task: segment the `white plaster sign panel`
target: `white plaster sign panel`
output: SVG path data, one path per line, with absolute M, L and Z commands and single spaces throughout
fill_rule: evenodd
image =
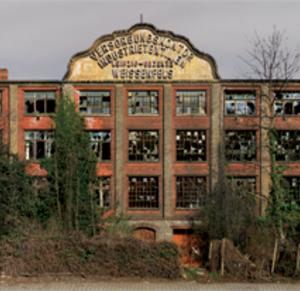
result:
M 168 81 L 209 80 L 218 78 L 215 62 L 212 57 L 208 55 L 195 50 L 189 42 L 184 38 L 173 34 L 169 32 L 162 32 L 149 25 L 137 25 L 126 31 L 116 32 L 110 35 L 99 38 L 90 49 L 74 56 L 71 60 L 68 67 L 68 71 L 64 79 L 72 81 Z

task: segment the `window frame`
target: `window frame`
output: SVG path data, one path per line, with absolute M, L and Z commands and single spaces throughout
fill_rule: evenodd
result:
M 227 117 L 257 117 L 259 113 L 258 98 L 257 89 L 255 88 L 229 88 L 229 87 L 223 89 L 224 107 L 224 116 Z M 234 102 L 235 106 L 235 111 L 237 107 L 236 103 L 239 101 L 240 102 L 244 101 L 246 104 L 246 109 L 247 107 L 247 102 L 251 101 L 254 103 L 255 109 L 255 110 L 253 114 L 235 114 L 237 113 L 231 114 L 227 113 L 227 101 L 230 102 Z M 254 99 L 244 98 L 246 99 L 237 99 L 227 100 L 227 95 L 229 95 L 230 94 L 236 95 L 241 94 L 252 94 L 254 95 Z
M 130 163 L 159 163 L 161 158 L 161 154 L 160 153 L 161 149 L 160 148 L 161 144 L 160 137 L 161 136 L 160 131 L 159 129 L 128 129 L 127 132 L 127 161 Z M 134 160 L 130 159 L 130 133 L 132 132 L 142 132 L 143 134 L 147 132 L 156 132 L 157 134 L 157 160 Z M 142 147 L 144 147 L 145 141 L 143 140 L 140 142 L 142 143 Z M 139 154 L 142 155 L 143 155 L 143 153 Z M 156 145 L 155 143 L 154 146 Z
M 233 185 L 230 185 L 232 180 L 238 179 L 241 180 L 254 179 L 254 193 L 252 194 L 257 194 L 258 181 L 258 177 L 255 175 L 247 175 L 243 176 L 233 175 L 228 175 L 226 176 L 227 180 L 227 184 L 228 182 L 231 187 Z M 249 182 L 246 183 L 249 185 Z
M 275 117 L 300 117 L 300 109 L 299 110 L 299 114 L 295 114 L 295 113 L 288 114 L 284 113 L 284 105 L 288 102 L 299 102 L 299 107 L 300 107 L 300 89 L 294 89 L 296 90 L 290 89 L 288 90 L 284 90 L 282 91 L 278 90 L 274 90 L 273 92 L 274 100 L 273 109 L 273 113 Z M 276 99 L 276 95 L 279 94 L 287 95 L 288 94 L 294 94 L 298 94 L 299 98 L 299 99 L 285 99 L 284 97 L 279 99 Z M 276 113 L 276 109 L 275 107 L 277 102 L 282 102 L 282 114 L 278 113 Z M 294 106 L 293 109 L 294 111 Z
M 277 153 L 278 147 L 277 149 L 278 143 L 278 139 L 274 142 L 276 142 L 276 146 L 275 161 L 281 163 L 288 163 L 299 162 L 300 160 L 300 144 L 297 144 L 298 148 L 298 149 L 293 147 L 292 149 L 288 148 L 288 151 L 292 151 L 294 148 L 295 150 L 297 149 L 299 153 L 299 158 L 295 160 L 296 159 L 287 159 L 289 160 L 278 159 L 278 155 L 281 155 Z M 277 135 L 279 132 L 294 132 L 298 133 L 298 137 L 300 141 L 300 129 L 277 129 L 276 131 Z M 289 142 L 290 141 L 290 137 L 288 137 Z M 282 148 L 282 144 L 280 147 Z M 284 153 L 281 154 L 284 155 Z M 297 139 L 297 136 L 296 137 Z
M 209 158 L 208 139 L 209 139 L 208 135 L 208 131 L 207 129 L 199 128 L 177 128 L 176 127 L 174 136 L 175 138 L 175 162 L 178 163 L 207 163 Z M 177 132 L 179 131 L 191 131 L 191 132 L 195 131 L 199 131 L 201 136 L 201 132 L 204 132 L 205 134 L 204 148 L 205 154 L 204 152 L 205 157 L 202 161 L 201 159 L 195 160 L 179 160 L 178 157 L 177 150 L 178 152 L 177 139 Z
M 186 87 L 188 88 L 175 88 L 175 111 L 175 115 L 176 117 L 180 117 L 199 116 L 200 117 L 209 115 L 208 114 L 208 90 L 205 88 L 190 88 Z M 184 92 L 188 93 L 193 92 L 204 92 L 204 113 L 178 113 L 178 95 L 176 95 L 180 92 Z M 192 98 L 192 96 L 182 96 L 183 99 L 188 97 Z M 201 104 L 201 100 L 199 98 L 198 103 Z M 191 101 L 188 102 L 191 104 Z
M 112 130 L 110 129 L 86 129 L 86 130 L 89 135 L 91 149 L 95 154 L 97 161 L 98 162 L 102 163 L 111 162 L 113 158 L 112 145 Z M 109 146 L 110 158 L 108 159 L 103 160 L 103 159 L 98 157 L 98 155 L 94 152 L 92 148 L 93 142 L 91 139 L 91 134 L 94 133 L 109 133 L 110 137 Z M 100 144 L 101 148 L 103 144 L 102 142 L 101 145 L 98 141 L 97 144 Z M 103 154 L 103 150 L 101 150 L 102 155 Z
M 199 205 L 191 207 L 188 207 L 178 206 L 178 189 L 177 185 L 179 177 L 180 178 L 184 178 L 186 179 L 191 178 L 202 179 L 202 183 L 204 180 L 205 193 L 201 193 L 201 196 L 207 196 L 208 194 L 208 177 L 205 175 L 176 175 L 174 181 L 175 179 L 175 207 L 176 211 L 191 211 L 200 209 L 205 206 L 205 197 L 201 197 L 200 196 L 200 201 L 202 199 L 202 203 Z
M 112 116 L 112 105 L 113 93 L 111 89 L 105 88 L 79 88 L 78 91 L 78 111 L 82 116 L 87 117 L 89 116 L 94 117 L 101 116 L 105 116 L 109 117 Z M 84 112 L 80 110 L 82 106 L 81 105 L 81 98 L 84 98 L 82 97 L 91 98 L 97 98 L 95 97 L 101 98 L 101 102 L 98 104 L 101 104 L 101 108 L 109 108 L 109 112 L 107 113 L 102 112 L 98 113 L 94 113 Z M 93 92 L 102 93 L 109 93 L 109 106 L 107 107 L 103 107 L 103 97 L 108 97 L 106 96 L 86 96 L 82 95 L 85 93 L 88 94 Z M 84 107 L 88 108 L 88 104 Z M 94 106 L 92 106 L 96 108 L 98 107 Z
M 31 161 L 36 162 L 34 161 L 39 161 L 42 159 L 51 157 L 52 152 L 53 154 L 54 148 L 54 130 L 24 130 L 24 159 L 27 161 Z M 37 142 L 43 142 L 44 144 L 44 148 L 45 156 L 40 158 L 37 157 L 38 153 L 37 144 Z M 42 131 L 45 135 L 52 134 L 52 139 L 47 138 L 43 139 L 37 139 L 36 137 L 37 133 L 41 133 Z M 32 143 L 33 151 L 33 157 L 29 158 L 27 158 L 27 142 L 29 143 L 28 150 L 30 156 L 30 143 Z M 26 133 L 30 133 L 34 134 L 34 139 L 26 139 Z
M 58 97 L 56 88 L 33 88 L 27 89 L 27 88 L 23 91 L 24 97 L 24 115 L 27 116 L 51 116 L 55 114 L 57 109 L 57 99 Z M 29 93 L 37 93 L 35 94 L 43 93 L 48 94 L 46 93 L 52 93 L 54 94 L 54 98 L 47 98 L 48 97 L 46 94 L 46 98 L 44 98 L 43 99 L 44 106 L 45 112 L 37 112 L 37 107 L 36 102 L 37 104 L 37 98 L 36 96 L 32 98 L 33 102 L 33 112 L 27 112 L 27 108 L 26 104 L 27 100 L 29 100 L 30 99 L 25 96 Z M 48 100 L 54 100 L 54 111 L 52 112 L 47 112 L 48 106 Z
M 112 193 L 112 176 L 110 175 L 102 175 L 97 177 L 97 184 L 95 187 L 95 192 L 98 190 L 99 190 L 99 194 L 95 193 L 98 197 L 98 198 L 96 196 L 96 200 L 99 198 L 99 203 L 97 203 L 97 207 L 99 207 L 99 209 L 106 210 L 112 209 L 112 204 L 113 200 Z M 106 205 L 101 206 L 101 200 L 104 201 L 105 199 L 103 198 L 104 194 L 103 196 L 102 194 L 102 200 L 100 196 L 101 190 L 100 184 L 101 184 L 103 188 L 103 185 L 100 183 L 103 183 L 102 179 L 108 179 L 109 191 L 109 206 L 104 206 Z
M 157 88 L 127 88 L 126 93 L 126 97 L 125 95 L 127 107 L 127 116 L 130 117 L 135 117 L 154 116 L 160 116 L 161 112 L 160 113 L 161 109 L 160 103 L 161 101 L 161 91 Z M 156 98 L 157 112 L 157 113 L 146 112 L 146 113 L 141 112 L 135 113 L 130 113 L 130 102 L 129 98 L 133 98 L 128 94 L 136 92 L 135 93 L 143 92 L 147 92 L 149 93 L 147 97 L 151 98 L 150 99 L 150 102 L 146 102 L 150 104 L 150 112 L 152 108 L 152 104 L 151 97 L 152 99 L 151 92 L 155 92 L 158 94 L 153 98 Z
M 161 200 L 161 187 L 160 183 L 161 183 L 159 175 L 150 175 L 144 174 L 146 175 L 139 175 L 133 174 L 131 175 L 127 175 L 127 189 L 128 187 L 127 196 L 127 209 L 130 211 L 156 211 L 160 210 L 161 204 L 162 203 L 164 203 Z M 149 207 L 140 207 L 142 206 L 136 207 L 130 206 L 130 178 L 137 178 L 142 179 L 146 178 L 148 179 L 155 178 L 157 182 L 156 187 L 157 191 L 158 192 L 153 194 L 156 195 L 157 195 L 156 200 L 157 206 Z M 135 193 L 136 196 L 139 193 Z M 151 194 L 152 193 L 148 194 L 151 195 Z
M 257 162 L 258 160 L 258 149 L 259 151 L 258 142 L 258 131 L 254 129 L 224 129 L 224 143 L 225 147 L 224 148 L 224 152 L 225 160 L 229 163 L 250 163 Z M 227 156 L 227 139 L 226 139 L 228 131 L 229 132 L 254 132 L 255 142 L 254 147 L 255 145 L 254 154 L 254 159 L 248 160 L 244 160 L 242 159 L 238 160 L 228 159 Z

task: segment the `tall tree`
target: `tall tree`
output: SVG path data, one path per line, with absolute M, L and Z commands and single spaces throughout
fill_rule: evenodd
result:
M 34 218 L 36 214 L 36 198 L 32 193 L 31 189 L 32 181 L 29 176 L 25 172 L 25 168 L 26 164 L 22 161 L 19 161 L 17 156 L 9 154 L 7 146 L 0 143 L 0 236 L 3 235 L 8 234 L 13 231 L 17 232 L 23 225 L 25 218 Z
M 247 65 L 249 75 L 251 79 L 263 80 L 265 88 L 262 92 L 261 98 L 264 105 L 262 109 L 262 121 L 261 130 L 266 131 L 269 141 L 268 148 L 270 163 L 271 190 L 269 196 L 264 198 L 268 200 L 268 214 L 277 231 L 279 236 L 283 241 L 286 237 L 285 224 L 289 224 L 292 227 L 300 223 L 298 214 L 300 209 L 296 204 L 292 204 L 287 207 L 287 190 L 284 186 L 284 179 L 283 175 L 285 167 L 278 165 L 276 160 L 278 131 L 276 130 L 275 121 L 276 113 L 274 109 L 275 102 L 280 100 L 283 91 L 287 88 L 290 81 L 300 71 L 300 54 L 299 49 L 290 50 L 287 46 L 287 40 L 286 33 L 281 31 L 274 27 L 272 33 L 267 37 L 263 37 L 256 33 L 250 44 L 246 56 L 242 58 L 243 62 Z
M 89 136 L 84 127 L 84 120 L 75 109 L 74 102 L 70 100 L 69 96 L 63 96 L 58 105 L 57 113 L 54 118 L 55 123 L 54 146 L 54 154 L 48 159 L 44 161 L 43 165 L 47 169 L 52 193 L 55 193 L 56 199 L 56 210 L 58 219 L 62 222 L 62 226 L 66 231 L 77 230 L 81 230 L 89 234 L 95 234 L 97 223 L 97 213 L 95 204 L 94 185 L 96 178 L 96 158 L 90 148 L 90 143 Z

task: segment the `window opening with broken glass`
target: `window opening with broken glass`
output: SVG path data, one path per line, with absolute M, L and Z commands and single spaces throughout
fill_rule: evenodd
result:
M 176 130 L 176 157 L 177 161 L 206 161 L 206 134 L 205 130 Z
M 159 92 L 157 91 L 150 90 L 147 90 L 143 91 L 129 91 L 128 94 L 128 114 L 131 115 L 158 115 L 159 111 L 159 98 L 158 100 Z
M 110 208 L 111 206 L 111 180 L 109 176 L 100 176 L 98 179 L 98 183 L 96 187 L 96 205 L 97 205 L 101 208 Z
M 128 140 L 128 157 L 129 161 L 137 161 L 150 162 L 154 162 L 159 160 L 159 131 L 137 130 L 130 130 Z
M 275 92 L 274 113 L 277 115 L 300 115 L 300 91 L 298 92 Z
M 90 115 L 109 115 L 111 112 L 111 95 L 110 91 L 82 91 L 80 92 L 79 107 L 79 112 L 83 114 Z
M 296 204 L 300 205 L 300 177 L 284 177 L 284 186 L 286 190 L 287 188 L 285 199 L 287 203 L 298 203 Z
M 206 91 L 202 90 L 177 90 L 176 93 L 176 114 L 179 115 L 202 115 L 206 114 Z
M 94 152 L 96 156 L 98 161 L 107 161 L 111 160 L 111 132 L 109 131 L 89 131 L 90 139 L 90 143 L 92 151 Z
M 234 191 L 241 194 L 249 194 L 254 195 L 256 192 L 256 178 L 254 177 L 228 177 L 228 180 L 227 178 L 230 188 L 231 186 L 232 191 Z
M 25 92 L 25 113 L 28 114 L 40 114 L 51 113 L 55 113 L 56 100 L 55 102 L 56 95 L 54 91 L 30 91 Z
M 256 160 L 256 132 L 251 130 L 243 131 L 245 130 L 229 130 L 225 132 L 225 156 L 227 161 L 252 161 Z
M 158 177 L 146 177 L 132 176 L 128 178 L 129 188 L 128 198 L 129 208 L 143 208 L 150 209 L 159 207 L 159 188 Z
M 225 111 L 226 115 L 255 115 L 256 111 L 256 106 L 255 102 L 256 98 L 255 92 L 250 91 L 243 91 L 239 92 L 235 91 L 225 91 Z
M 36 160 L 49 157 L 53 154 L 54 148 L 54 132 L 52 131 L 25 131 L 25 159 L 28 160 Z
M 191 209 L 198 208 L 204 205 L 205 199 L 207 192 L 206 178 L 198 176 L 177 176 L 176 179 L 176 208 Z
M 276 151 L 275 156 L 277 161 L 299 161 L 300 159 L 300 131 L 292 130 L 279 130 L 276 132 L 277 138 L 275 142 L 275 147 Z

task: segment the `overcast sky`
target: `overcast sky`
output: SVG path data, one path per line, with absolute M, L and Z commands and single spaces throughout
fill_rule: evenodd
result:
M 121 29 L 127 29 L 139 21 L 141 12 L 144 17 L 144 22 L 151 23 L 161 30 L 171 30 L 175 33 L 186 36 L 196 48 L 213 56 L 218 64 L 219 73 L 222 78 L 239 78 L 244 70 L 239 56 L 244 55 L 249 44 L 248 40 L 252 38 L 256 30 L 261 36 L 270 34 L 274 25 L 280 30 L 284 30 L 288 38 L 287 45 L 291 50 L 300 45 L 300 1 L 275 1 L 267 0 L 253 1 L 247 0 L 231 1 L 227 0 L 193 1 L 172 1 L 164 0 L 140 1 L 120 0 L 100 1 L 66 0 L 56 1 L 0 0 L 0 67 L 5 67 L 9 69 L 10 79 L 14 80 L 29 79 L 50 79 L 60 80 L 65 73 L 67 64 L 72 55 L 90 47 L 94 40 L 102 35 Z M 295 77 L 300 78 L 300 73 Z

